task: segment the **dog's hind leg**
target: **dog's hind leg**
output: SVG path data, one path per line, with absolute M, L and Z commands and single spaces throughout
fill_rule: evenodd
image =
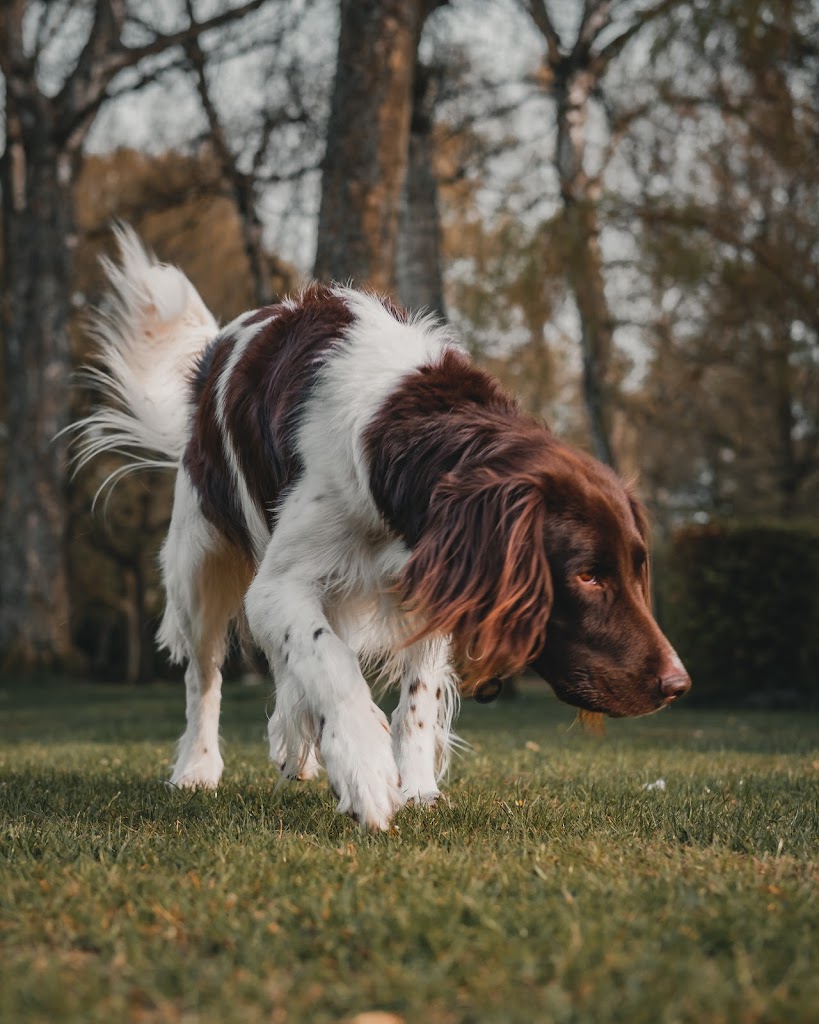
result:
M 187 727 L 179 742 L 171 783 L 183 787 L 214 788 L 220 780 L 223 764 L 219 743 L 219 722 L 221 698 L 221 666 L 225 656 L 230 623 L 239 613 L 252 572 L 249 562 L 232 546 L 219 536 L 202 515 L 187 474 L 181 469 L 177 480 L 172 521 L 162 553 L 162 566 L 167 595 L 167 605 L 159 636 L 160 645 L 168 648 L 174 661 L 187 663 L 185 675 Z

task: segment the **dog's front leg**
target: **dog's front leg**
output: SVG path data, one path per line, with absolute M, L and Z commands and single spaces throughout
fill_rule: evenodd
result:
M 256 642 L 266 651 L 274 671 L 280 667 L 278 684 L 286 687 L 283 705 L 278 711 L 286 739 L 290 735 L 300 752 L 284 751 L 287 766 L 301 758 L 304 738 L 315 738 L 340 810 L 369 828 L 386 829 L 400 803 L 400 779 L 393 754 L 389 726 L 383 713 L 371 699 L 370 691 L 354 654 L 333 631 L 323 611 L 321 587 L 303 573 L 312 560 L 308 552 L 303 559 L 297 558 L 292 541 L 277 544 L 278 530 L 246 596 L 247 619 Z
M 407 650 L 402 673 L 400 701 L 392 717 L 393 747 L 402 782 L 402 798 L 404 802 L 431 805 L 437 802 L 440 795 L 438 783 L 446 770 L 452 741 L 451 721 L 458 704 L 457 686 L 449 664 L 448 645 L 443 639 L 418 643 Z

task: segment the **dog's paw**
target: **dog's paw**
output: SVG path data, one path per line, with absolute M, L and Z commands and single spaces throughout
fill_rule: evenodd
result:
M 322 730 L 321 751 L 332 789 L 338 801 L 337 811 L 347 814 L 364 827 L 375 831 L 388 829 L 395 813 L 402 804 L 400 780 L 393 754 L 388 723 L 382 712 L 374 704 L 361 702 L 357 714 L 347 707 L 333 717 L 328 717 Z
M 436 781 L 432 751 L 421 744 L 397 744 L 396 759 L 402 780 L 401 793 L 403 805 L 433 806 L 437 802 L 441 795 Z
M 184 761 L 180 760 L 176 763 L 170 780 L 171 784 L 180 788 L 213 790 L 217 788 L 222 774 L 224 764 L 221 755 L 217 752 L 203 751 L 198 756 L 186 757 Z
M 417 790 L 410 790 L 405 787 L 402 791 L 402 798 L 405 805 L 409 806 L 430 807 L 435 807 L 442 798 L 442 794 L 437 788 L 431 791 L 421 792 Z

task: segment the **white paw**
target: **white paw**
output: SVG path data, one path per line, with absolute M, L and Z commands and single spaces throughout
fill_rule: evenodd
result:
M 442 797 L 441 792 L 436 788 L 423 791 L 417 788 L 411 788 L 404 787 L 402 790 L 402 800 L 405 805 L 415 805 L 425 807 L 434 807 Z
M 334 716 L 322 723 L 320 748 L 332 789 L 338 800 L 337 811 L 348 814 L 363 826 L 375 830 L 387 830 L 395 813 L 402 804 L 399 775 L 393 754 L 389 726 L 383 713 L 371 701 L 360 701 L 353 707 L 346 705 Z
M 184 759 L 180 757 L 175 766 L 170 780 L 171 784 L 181 788 L 188 788 L 215 789 L 218 785 L 222 774 L 224 763 L 218 749 L 216 751 L 204 750 L 187 754 Z

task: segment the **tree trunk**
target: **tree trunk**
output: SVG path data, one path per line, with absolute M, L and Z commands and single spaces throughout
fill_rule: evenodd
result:
M 418 0 L 342 0 L 338 60 L 324 162 L 315 274 L 318 279 L 349 280 L 384 292 L 395 288 L 399 204 L 406 173 L 415 50 L 421 12 Z
M 241 224 L 242 238 L 254 285 L 255 302 L 261 307 L 274 302 L 274 295 L 271 283 L 271 271 L 268 259 L 263 246 L 263 228 L 255 208 L 255 198 L 237 195 L 237 204 Z M 247 192 L 252 191 L 249 186 Z M 250 198 L 250 202 L 245 201 Z
M 605 291 L 605 283 L 599 238 L 600 228 L 597 210 L 599 184 L 587 175 L 584 164 L 586 123 L 590 93 L 595 84 L 594 76 L 582 68 L 575 68 L 570 58 L 564 58 L 558 66 L 555 76 L 554 93 L 557 106 L 557 139 L 555 160 L 570 241 L 567 273 L 580 320 L 583 393 L 595 456 L 616 469 L 616 460 L 611 444 L 612 426 L 609 372 L 613 347 L 613 321 Z
M 57 95 L 40 92 L 37 62 L 53 26 L 32 13 L 28 0 L 5 0 L 0 5 L 0 66 L 5 82 L 6 149 L 0 158 L 5 269 L 1 289 L 7 400 L 8 454 L 6 464 L 4 506 L 0 514 L 0 664 L 27 669 L 60 665 L 71 652 L 66 550 L 65 441 L 53 438 L 68 423 L 70 355 L 68 324 L 71 302 L 73 231 L 72 186 L 81 161 L 81 146 L 115 76 L 124 69 L 259 8 L 265 0 L 251 0 L 169 34 L 158 33 L 142 45 L 128 46 L 120 39 L 127 15 L 125 0 L 98 0 L 89 6 L 89 33 Z M 33 31 L 35 57 L 23 42 L 25 21 Z
M 49 102 L 39 96 L 34 85 L 22 98 L 19 89 L 6 88 L 7 143 L 0 164 L 2 186 L 4 266 L 2 299 L 9 447 L 6 469 L 5 498 L 0 528 L 0 660 L 7 667 L 30 669 L 58 666 L 71 651 L 66 557 L 65 442 L 53 438 L 69 422 L 69 378 L 71 367 L 68 331 L 70 295 L 70 249 L 73 239 L 70 185 L 74 171 L 57 147 Z
M 592 201 L 585 200 L 578 204 L 570 203 L 566 210 L 570 235 L 570 251 L 568 277 L 579 315 L 581 331 L 582 387 L 594 452 L 597 458 L 616 469 L 616 459 L 611 445 L 612 423 L 609 375 L 613 345 L 612 318 L 605 292 L 605 285 L 599 241 L 599 224 L 596 207 Z
M 425 308 L 445 318 L 440 249 L 440 218 L 438 200 L 438 187 L 432 163 L 432 95 L 430 69 L 416 62 L 412 114 L 409 141 L 407 174 L 401 202 L 397 252 L 397 287 L 400 300 L 411 309 Z
M 154 642 L 146 615 L 145 602 L 146 580 L 141 552 L 138 552 L 132 565 L 122 569 L 125 588 L 123 607 L 126 623 L 126 658 L 125 677 L 128 684 L 144 683 L 153 678 L 154 670 L 153 652 Z

